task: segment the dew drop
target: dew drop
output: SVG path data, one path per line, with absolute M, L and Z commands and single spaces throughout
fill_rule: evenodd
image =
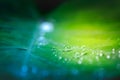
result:
M 89 58 L 89 63 L 92 64 L 92 60 L 90 59 Z
M 112 54 L 115 54 L 115 49 L 113 47 L 112 52 Z
M 110 55 L 107 55 L 106 58 L 109 59 L 110 59 Z
M 102 53 L 99 54 L 101 58 L 103 55 Z
M 56 53 L 55 56 L 57 56 Z
M 120 50 L 118 52 L 120 55 Z
M 60 61 L 62 58 L 60 55 L 59 57 Z
M 79 56 L 79 52 L 76 52 L 74 56 L 74 58 L 78 58 Z
M 67 61 L 67 58 L 65 58 L 65 61 Z
M 80 60 L 79 59 L 78 64 L 82 64 L 82 60 Z
M 97 62 L 99 59 L 99 57 L 97 55 L 96 58 Z

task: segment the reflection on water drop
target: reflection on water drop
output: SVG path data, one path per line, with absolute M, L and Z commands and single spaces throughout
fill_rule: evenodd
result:
M 82 60 L 80 60 L 79 59 L 78 64 L 82 64 Z
M 65 46 L 63 50 L 63 52 L 68 52 L 72 51 L 72 48 L 68 46 Z
M 120 55 L 120 50 L 118 52 Z
M 101 58 L 103 55 L 102 53 L 99 54 Z
M 112 52 L 112 54 L 115 54 L 115 49 L 113 47 Z
M 106 58 L 109 59 L 110 59 L 110 55 L 107 55 Z
M 119 59 L 120 57 L 120 52 L 118 55 Z
M 88 60 L 91 65 L 93 61 L 90 59 Z
M 57 56 L 56 53 L 55 56 Z
M 80 49 L 83 49 L 87 47 L 84 45 L 80 47 L 82 48 Z
M 40 38 L 39 36 L 38 42 L 38 46 L 43 46 L 48 44 L 48 41 L 44 38 L 46 37 L 41 36 Z
M 62 58 L 60 55 L 59 57 L 60 61 Z
M 65 58 L 65 61 L 67 61 L 67 58 Z
M 80 54 L 79 56 L 79 52 L 76 52 L 74 56 L 74 58 L 79 58 Z
M 96 55 L 96 60 L 99 61 L 99 57 L 97 56 Z

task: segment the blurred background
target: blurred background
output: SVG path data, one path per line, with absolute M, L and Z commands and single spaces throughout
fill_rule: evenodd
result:
M 0 80 L 120 80 L 120 0 L 0 0 Z

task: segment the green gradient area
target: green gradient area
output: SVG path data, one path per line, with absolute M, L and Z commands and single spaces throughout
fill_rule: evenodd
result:
M 53 35 L 57 38 L 56 41 L 58 41 L 61 43 L 66 44 L 62 47 L 58 46 L 56 49 L 57 52 L 55 53 L 59 56 L 54 55 L 58 58 L 60 64 L 65 62 L 65 63 L 71 66 L 78 67 L 83 66 L 87 69 L 88 68 L 94 69 L 98 67 L 103 67 L 116 68 L 116 65 L 119 64 L 119 60 L 120 60 L 119 56 L 120 44 L 120 32 L 119 15 L 120 11 L 119 8 L 120 6 L 115 5 L 115 4 L 117 1 L 113 4 L 107 3 L 103 4 L 101 7 L 102 1 L 100 1 L 101 3 L 95 3 L 100 5 L 92 5 L 85 6 L 88 4 L 83 5 L 79 5 L 76 3 L 81 3 L 81 4 L 83 3 L 79 1 L 74 2 L 70 1 L 72 2 L 69 5 L 67 2 L 61 6 L 52 13 L 49 16 L 55 19 L 56 23 L 55 24 L 55 29 L 57 32 Z M 114 7 L 110 8 L 112 4 L 113 6 Z M 79 61 L 83 58 L 82 62 Z M 77 58 L 74 57 L 77 55 Z M 59 36 L 57 35 L 60 34 Z M 102 57 L 101 55 L 102 52 Z M 99 61 L 98 59 L 99 56 Z

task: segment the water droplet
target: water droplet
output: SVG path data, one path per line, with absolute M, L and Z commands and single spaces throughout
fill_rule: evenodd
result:
M 78 64 L 82 64 L 82 60 L 80 60 L 79 59 Z
M 102 53 L 99 54 L 101 58 L 103 55 Z
M 64 52 L 68 52 L 73 51 L 71 50 L 73 49 L 68 46 L 66 46 L 63 51 Z
M 65 58 L 65 61 L 67 61 L 67 58 Z
M 68 61 L 71 61 L 71 59 L 68 59 Z
M 38 39 L 38 44 L 39 46 L 43 46 L 48 44 L 48 41 L 44 38 L 46 37 L 40 36 Z
M 49 32 L 53 31 L 53 24 L 49 22 L 43 22 L 40 26 L 40 30 L 43 32 Z
M 81 57 L 80 60 L 83 60 L 83 57 Z
M 61 55 L 60 57 L 59 55 L 59 59 L 62 59 Z
M 74 56 L 75 58 L 79 58 L 79 52 L 76 52 Z
M 52 48 L 51 51 L 56 51 L 56 48 Z
M 91 65 L 93 61 L 90 59 L 89 58 L 89 62 Z
M 107 55 L 106 58 L 109 59 L 110 59 L 110 55 Z
M 82 46 L 81 47 L 81 48 L 85 48 L 87 46 L 84 45 Z
M 120 50 L 118 52 L 120 55 Z
M 96 58 L 97 62 L 99 59 L 99 57 L 97 55 Z
M 92 53 L 93 54 L 94 54 L 93 50 Z
M 115 53 L 115 49 L 113 47 L 112 52 L 114 55 Z

